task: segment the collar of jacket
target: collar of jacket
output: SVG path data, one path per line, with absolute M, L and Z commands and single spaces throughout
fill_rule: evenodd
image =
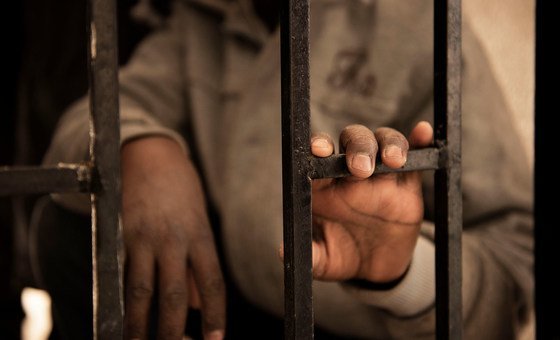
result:
M 260 47 L 264 44 L 270 35 L 265 25 L 254 11 L 252 4 L 252 0 L 182 0 L 190 5 L 204 11 L 210 12 L 222 19 L 222 26 L 224 33 L 229 34 L 250 42 Z

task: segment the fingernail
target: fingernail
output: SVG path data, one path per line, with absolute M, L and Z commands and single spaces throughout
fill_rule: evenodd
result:
M 371 172 L 372 168 L 373 167 L 371 158 L 367 154 L 361 153 L 357 153 L 352 159 L 352 167 L 355 169 L 360 170 L 366 172 Z
M 219 330 L 215 331 L 213 331 L 207 334 L 207 335 L 205 338 L 205 340 L 222 340 L 224 337 L 224 332 Z
M 403 157 L 403 151 L 398 147 L 394 145 L 391 145 L 384 149 L 384 156 L 385 158 L 394 159 L 399 159 Z
M 330 148 L 330 145 L 327 140 L 321 138 L 317 138 L 312 141 L 312 146 L 317 148 L 324 149 Z
M 316 156 L 323 157 L 329 156 L 332 152 L 331 146 L 328 142 L 328 141 L 322 138 L 317 138 L 312 141 L 311 148 L 312 153 Z

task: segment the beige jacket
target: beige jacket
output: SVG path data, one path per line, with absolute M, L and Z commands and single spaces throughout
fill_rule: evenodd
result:
M 282 236 L 279 32 L 269 35 L 247 1 L 187 0 L 177 3 L 171 18 L 163 28 L 144 41 L 121 74 L 121 141 L 153 134 L 170 136 L 200 158 L 209 196 L 220 212 L 228 265 L 242 291 L 254 303 L 281 317 L 283 308 L 283 269 L 276 255 Z M 463 267 L 465 335 L 467 339 L 512 339 L 532 308 L 532 184 L 523 148 L 513 126 L 512 119 L 477 39 L 465 23 L 463 35 L 464 66 L 463 83 L 463 183 L 464 212 Z M 360 123 L 370 127 L 391 126 L 407 133 L 418 120 L 432 120 L 432 55 L 432 1 L 356 0 L 312 0 L 311 39 L 311 91 L 312 129 L 337 136 L 347 124 Z M 343 336 L 365 338 L 432 338 L 434 331 L 434 249 L 433 242 L 433 173 L 425 173 L 426 221 L 408 273 L 399 286 L 387 291 L 368 291 L 351 288 L 336 282 L 314 282 L 315 321 L 319 326 Z M 82 100 L 69 109 L 62 119 L 44 163 L 79 161 L 86 157 L 88 140 L 87 102 Z M 76 198 L 59 197 L 62 204 L 79 209 Z M 88 210 L 85 196 L 80 207 Z

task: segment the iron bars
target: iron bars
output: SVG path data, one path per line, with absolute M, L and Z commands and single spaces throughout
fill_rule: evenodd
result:
M 311 339 L 313 335 L 312 277 L 311 246 L 312 235 L 311 212 L 311 180 L 309 175 L 311 171 L 309 159 L 310 147 L 310 113 L 309 98 L 310 94 L 309 69 L 309 0 L 282 0 L 281 18 L 282 130 L 283 197 L 284 203 L 283 213 L 284 225 L 284 250 L 285 338 L 290 339 Z
M 121 196 L 120 165 L 120 132 L 118 90 L 117 29 L 116 0 L 90 0 L 88 9 L 90 19 L 89 32 L 90 42 L 88 52 L 90 76 L 90 119 L 92 130 L 90 144 L 90 159 L 95 166 L 95 171 L 100 189 L 92 195 L 92 242 L 94 339 L 123 339 L 123 318 L 124 312 L 122 274 L 122 233 L 120 219 Z
M 436 322 L 438 339 L 462 339 L 462 268 L 461 264 L 462 210 L 461 175 L 461 0 L 436 0 L 434 4 L 434 120 L 436 145 L 445 148 L 443 167 L 436 171 L 435 176 L 436 266 Z
M 92 202 L 92 251 L 93 271 L 94 339 L 122 339 L 123 331 L 122 264 L 120 255 L 121 249 L 120 210 L 121 203 L 120 192 L 120 149 L 118 99 L 116 2 L 112 0 L 90 0 L 89 6 L 90 22 L 89 28 L 90 96 L 91 113 L 90 120 L 90 160 L 82 164 L 61 164 L 57 167 L 42 168 L 38 167 L 0 167 L 0 196 L 44 193 L 91 192 Z
M 123 311 L 120 251 L 121 233 L 119 221 L 120 201 L 120 178 L 118 96 L 115 4 L 113 0 L 91 0 L 90 53 L 91 105 L 92 134 L 90 164 L 63 165 L 58 168 L 0 168 L 0 195 L 54 192 L 92 192 L 92 222 L 94 273 L 95 338 L 103 339 L 122 339 L 122 321 Z M 340 177 L 348 174 L 341 155 L 319 161 L 310 156 L 309 131 L 309 0 L 287 0 L 282 2 L 282 101 L 285 275 L 285 336 L 289 339 L 309 339 L 313 337 L 311 250 L 311 178 Z M 461 244 L 462 212 L 460 177 L 461 173 L 460 123 L 461 15 L 460 0 L 436 0 L 434 7 L 434 78 L 436 148 L 411 152 L 406 166 L 401 171 L 436 169 L 436 196 L 437 330 L 438 338 L 460 339 L 462 334 L 461 311 Z M 378 167 L 377 172 L 392 171 Z
M 312 273 L 311 245 L 311 179 L 348 176 L 344 155 L 333 156 L 322 160 L 310 156 L 309 57 L 309 0 L 285 0 L 282 4 L 281 20 L 282 94 L 282 135 L 284 222 L 285 308 L 285 339 L 313 339 Z M 460 86 L 461 74 L 461 0 L 436 0 L 434 4 L 434 97 L 435 147 L 409 152 L 407 164 L 402 169 L 394 170 L 381 166 L 377 166 L 376 173 L 399 171 L 435 170 L 436 212 L 436 322 L 438 339 L 462 339 L 461 290 L 461 234 L 462 230 Z

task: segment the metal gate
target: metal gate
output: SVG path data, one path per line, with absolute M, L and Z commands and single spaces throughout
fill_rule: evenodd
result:
M 311 180 L 316 178 L 343 177 L 349 174 L 343 154 L 321 159 L 313 158 L 310 153 L 309 60 L 309 0 L 289 0 L 283 2 L 281 21 L 282 37 L 282 106 L 284 225 L 285 296 L 285 339 L 309 339 L 313 338 L 312 265 Z M 393 170 L 378 164 L 375 174 L 398 171 L 435 170 L 436 242 L 436 323 L 438 339 L 462 339 L 461 266 L 462 205 L 461 182 L 461 0 L 434 0 L 434 102 L 435 148 L 409 151 L 406 165 L 401 169 Z
M 123 334 L 123 304 L 120 209 L 121 198 L 116 26 L 116 0 L 90 0 L 89 55 L 91 121 L 90 160 L 83 164 L 62 164 L 53 168 L 0 168 L 0 196 L 37 193 L 70 192 L 90 192 L 92 199 L 92 235 L 94 339 L 121 339 Z M 311 238 L 311 179 L 342 176 L 348 175 L 344 154 L 322 159 L 311 158 L 309 126 L 309 0 L 283 0 L 281 22 L 282 36 L 282 108 L 285 276 L 285 338 L 290 339 L 311 339 L 313 335 Z M 436 210 L 436 288 L 437 338 L 442 339 L 460 339 L 462 335 L 461 296 L 461 234 L 462 230 L 460 85 L 461 73 L 461 0 L 434 0 L 434 97 L 435 147 L 410 151 L 406 165 L 401 169 L 393 170 L 379 164 L 375 173 L 398 171 L 435 170 Z
M 60 164 L 56 167 L 48 168 L 31 167 L 27 168 L 0 168 L 0 196 L 39 193 L 91 192 L 93 288 L 94 339 L 121 339 L 123 332 L 123 305 L 120 210 L 121 204 L 120 157 L 120 138 L 118 104 L 116 0 L 90 0 L 88 10 L 90 19 L 88 52 L 90 87 L 90 153 L 88 162 L 81 164 Z

